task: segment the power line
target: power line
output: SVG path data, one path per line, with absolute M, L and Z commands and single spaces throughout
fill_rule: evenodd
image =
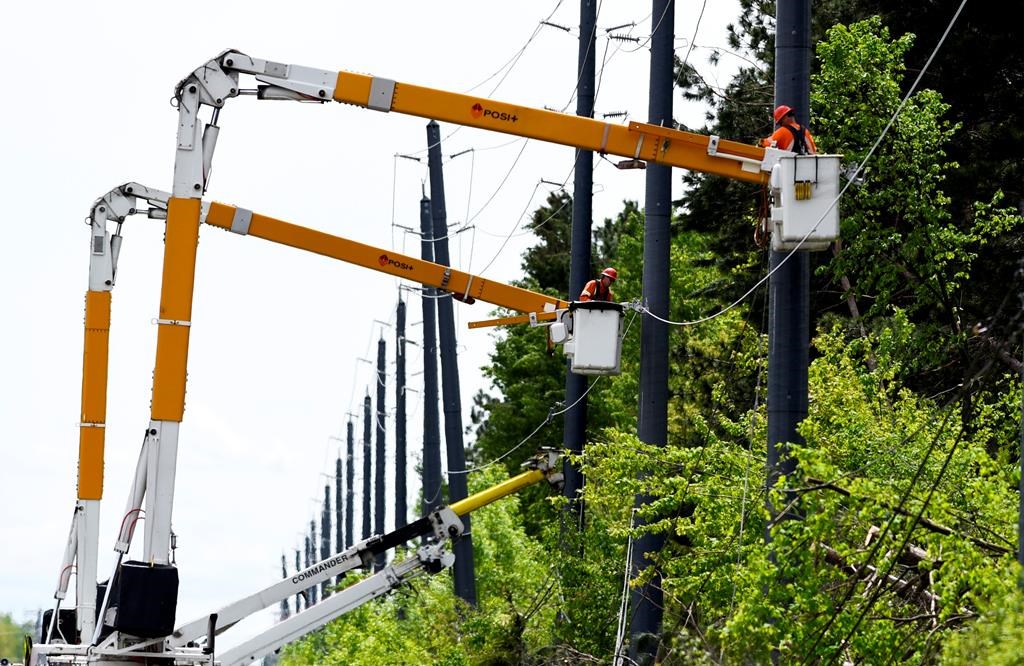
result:
M 690 40 L 687 51 L 680 65 L 680 76 L 687 63 L 687 61 L 692 50 L 707 4 L 707 0 L 704 0 L 702 4 L 700 12 L 694 28 L 693 36 Z M 676 82 L 678 85 L 678 77 Z
M 659 317 L 644 306 L 634 305 L 642 312 L 666 324 L 674 326 L 691 326 L 706 322 L 721 316 L 741 303 L 793 257 L 845 194 L 849 187 L 854 183 L 885 137 L 909 100 L 914 93 L 959 16 L 967 0 L 963 0 L 939 41 L 913 83 L 868 152 L 851 175 L 842 189 L 811 228 L 774 268 L 765 275 L 738 299 L 718 312 L 708 316 L 694 320 L 677 322 Z
M 600 382 L 601 378 L 599 375 L 572 405 L 565 406 L 557 402 L 551 406 L 545 419 L 529 434 L 518 443 L 489 462 L 461 471 L 451 471 L 447 474 L 467 474 L 472 472 L 481 471 L 503 460 L 524 445 L 546 426 L 552 422 L 555 416 L 561 415 L 574 407 L 587 396 L 592 389 Z M 636 316 L 634 312 L 623 333 L 623 338 L 628 333 Z
M 524 44 L 500 67 L 480 82 L 465 90 L 467 94 L 482 86 L 497 76 L 502 76 L 486 95 L 493 95 L 516 66 L 526 51 L 540 33 L 546 23 L 551 19 L 565 0 L 558 0 L 554 8 L 546 17 L 539 22 Z M 439 140 L 445 142 L 464 128 L 458 125 L 455 129 Z M 428 152 L 432 146 L 428 144 L 426 148 L 410 153 L 414 156 Z
M 627 52 L 632 53 L 640 50 L 645 47 L 651 40 L 653 36 L 657 31 L 668 12 L 669 8 L 673 6 L 669 3 L 663 11 L 656 24 L 652 29 L 650 35 L 634 49 L 628 50 Z M 653 16 L 653 11 L 643 19 L 641 19 L 640 23 Z
M 862 566 L 870 565 L 878 553 L 897 517 L 904 506 L 925 469 L 932 452 L 940 439 L 952 414 L 952 410 L 950 406 L 936 433 L 932 438 L 927 449 L 910 482 L 901 497 L 889 520 L 878 535 L 870 552 L 863 562 Z M 839 605 L 819 632 L 816 632 L 816 637 L 810 648 L 800 662 L 805 663 L 810 658 L 821 641 L 827 634 L 828 630 L 838 618 L 856 590 L 858 581 L 855 577 L 848 587 Z
M 946 457 L 919 510 L 911 522 L 902 541 L 895 552 L 902 553 L 907 546 L 917 524 L 923 515 L 940 483 L 951 460 L 963 436 L 963 428 L 960 428 L 954 441 Z M 852 639 L 866 614 L 882 594 L 885 586 L 880 584 L 862 608 L 853 626 L 841 642 L 839 648 L 840 650 Z M 898 557 L 894 556 L 880 580 L 886 581 L 898 562 Z
M 575 84 L 568 100 L 561 110 L 564 113 L 576 98 L 579 91 L 580 81 L 582 80 L 583 72 L 582 68 L 578 71 Z M 597 36 L 595 31 L 589 36 L 584 58 L 585 60 L 588 56 L 595 44 Z M 599 0 L 595 12 L 595 22 L 600 15 L 603 4 L 603 0 Z M 595 100 L 596 98 L 596 89 L 595 91 Z

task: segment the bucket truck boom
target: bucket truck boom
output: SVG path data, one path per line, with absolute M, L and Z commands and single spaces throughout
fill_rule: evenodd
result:
M 262 100 L 333 101 L 380 111 L 413 115 L 545 141 L 624 158 L 627 164 L 650 162 L 718 175 L 770 187 L 777 196 L 771 219 L 783 248 L 822 249 L 838 233 L 838 217 L 832 196 L 836 190 L 839 155 L 804 156 L 638 122 L 623 125 L 423 87 L 374 76 L 280 63 L 229 50 L 202 64 L 180 82 L 174 92 L 178 117 L 173 185 L 166 207 L 166 229 L 151 412 L 133 497 L 144 491 L 146 516 L 143 561 L 130 585 L 120 586 L 123 599 L 145 598 L 156 614 L 140 627 L 131 623 L 117 628 L 124 636 L 108 655 L 129 659 L 140 651 L 150 652 L 166 637 L 165 626 L 173 625 L 177 575 L 169 556 L 179 428 L 184 415 L 186 377 L 199 228 L 202 221 L 239 233 L 253 235 L 438 286 L 464 298 L 478 298 L 522 312 L 530 322 L 555 320 L 552 327 L 573 357 L 574 371 L 590 374 L 617 373 L 618 347 L 584 345 L 584 340 L 613 338 L 621 327 L 621 305 L 581 306 L 477 278 L 451 269 L 372 248 L 221 204 L 205 207 L 201 199 L 208 186 L 221 111 L 228 99 L 247 94 Z M 80 526 L 96 523 L 102 468 L 102 430 L 105 405 L 106 328 L 109 324 L 109 281 L 103 277 L 117 250 L 113 246 L 90 270 L 90 304 L 96 306 L 87 311 L 86 364 L 100 359 L 104 374 L 89 370 L 83 384 L 82 482 Z M 79 552 L 79 588 L 94 581 L 94 566 Z M 199 120 L 203 105 L 213 108 L 209 123 Z M 242 76 L 256 80 L 256 88 L 242 88 Z M 573 310 L 575 322 L 566 322 L 560 312 Z

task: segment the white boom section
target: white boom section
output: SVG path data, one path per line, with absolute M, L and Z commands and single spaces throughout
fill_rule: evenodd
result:
M 128 216 L 148 212 L 150 217 L 165 217 L 168 194 L 134 183 L 127 183 L 109 191 L 94 202 L 90 210 L 90 254 L 88 284 L 89 295 L 112 292 L 116 280 L 118 259 L 122 241 L 120 227 Z M 72 568 L 76 570 L 77 627 L 84 640 L 93 635 L 96 597 L 95 590 L 97 579 L 98 544 L 102 483 L 91 480 L 89 498 L 79 497 L 76 503 L 71 535 L 62 561 L 57 590 L 55 597 L 57 601 L 46 636 L 51 638 L 58 619 L 60 603 L 65 597 Z M 156 208 L 141 211 L 137 208 L 137 199 L 146 200 Z M 105 422 L 79 424 L 84 428 L 105 428 Z M 92 450 L 87 453 L 80 446 L 80 466 L 83 456 L 96 456 Z M 117 223 L 117 231 L 112 235 L 107 228 L 108 223 Z M 101 363 L 106 371 L 106 360 Z M 83 487 L 80 477 L 79 490 Z M 83 413 L 87 410 L 83 402 Z M 102 470 L 102 459 L 98 462 Z
M 406 581 L 424 572 L 437 572 L 452 565 L 455 557 L 440 544 L 430 544 L 419 549 L 414 556 L 400 563 L 391 565 L 371 576 L 333 595 L 326 600 L 280 623 L 257 637 L 222 654 L 217 661 L 223 666 L 232 666 L 251 663 L 284 645 L 297 639 L 332 620 L 394 590 Z
M 61 601 L 65 599 L 76 557 L 78 546 L 79 530 L 78 526 L 81 509 L 80 505 L 76 505 L 66 546 L 59 574 L 54 597 L 56 601 L 50 623 L 45 629 L 45 640 L 49 641 L 53 635 L 59 619 Z
M 217 619 L 216 634 L 220 633 L 248 616 L 333 577 L 363 566 L 369 566 L 375 554 L 392 546 L 385 543 L 381 536 L 375 535 L 315 564 L 256 593 L 232 603 L 216 612 Z M 443 540 L 457 536 L 463 532 L 463 524 L 457 515 L 447 506 L 429 515 L 434 539 Z M 176 629 L 167 642 L 171 647 L 184 647 L 207 635 L 209 628 L 209 616 L 203 616 Z
M 235 602 L 217 611 L 217 634 L 227 629 L 248 616 L 322 582 L 367 564 L 361 557 L 366 551 L 367 540 L 359 543 L 343 552 L 325 559 L 294 575 L 249 596 Z M 209 618 L 204 616 L 177 628 L 167 642 L 173 646 L 184 646 L 208 634 Z

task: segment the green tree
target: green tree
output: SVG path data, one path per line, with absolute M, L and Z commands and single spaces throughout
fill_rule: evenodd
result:
M 992 128 L 1014 131 L 981 104 L 1015 99 L 1019 88 L 986 92 L 965 84 L 978 101 L 933 76 L 909 101 L 858 186 L 842 202 L 844 242 L 840 253 L 815 255 L 809 418 L 800 426 L 806 445 L 792 449 L 800 471 L 768 492 L 764 486 L 764 292 L 702 323 L 673 328 L 670 339 L 669 443 L 664 447 L 646 446 L 635 437 L 640 321 L 628 314 L 621 375 L 593 383 L 587 446 L 579 461 L 586 476 L 583 532 L 565 528 L 561 499 L 538 489 L 490 509 L 474 521 L 481 605 L 475 610 L 459 608 L 444 574 L 350 615 L 288 651 L 289 663 L 589 663 L 610 658 L 615 645 L 627 542 L 637 493 L 655 498 L 638 512 L 648 527 L 668 537 L 659 558 L 665 592 L 663 663 L 853 662 L 858 663 L 1014 663 L 1020 653 L 1021 604 L 1014 558 L 1018 473 L 1015 455 L 1020 401 L 1016 272 L 1021 219 L 1013 209 L 1020 183 L 1006 183 L 1019 154 L 998 169 L 998 157 L 970 145 L 977 134 L 993 149 Z M 919 39 L 904 34 L 917 8 L 870 0 L 826 0 L 816 5 L 812 127 L 822 149 L 844 152 L 850 162 L 864 156 L 908 88 L 907 67 L 919 67 L 948 19 L 928 13 Z M 722 311 L 764 273 L 766 252 L 750 241 L 760 207 L 757 189 L 713 177 L 686 175 L 687 189 L 673 218 L 671 319 L 692 322 Z M 539 445 L 561 446 L 561 419 L 546 421 L 563 396 L 564 362 L 546 351 L 542 329 L 511 326 L 498 331 L 488 374 L 494 393 L 476 396 L 474 463 L 506 458 L 470 479 L 477 487 L 496 482 Z M 707 86 L 690 62 L 676 64 L 684 94 L 710 102 L 709 130 L 753 142 L 770 130 L 773 2 L 741 0 L 742 13 L 730 43 L 751 53 L 752 63 L 723 91 Z M 524 286 L 566 296 L 572 199 L 559 191 L 529 221 L 539 243 L 523 256 Z M 642 295 L 643 213 L 628 201 L 620 214 L 594 230 L 593 265 L 615 264 L 621 274 L 615 295 L 628 302 Z M 1016 80 L 1020 58 L 1015 51 L 978 78 Z M 781 507 L 797 496 L 802 519 L 772 524 L 766 506 Z M 967 19 L 958 51 L 966 54 L 980 24 Z M 973 191 L 966 175 L 987 169 L 994 175 Z M 1012 30 L 996 26 L 993 45 L 1012 45 Z M 874 6 L 882 16 L 863 22 Z
M 21 662 L 24 652 L 24 640 L 26 636 L 32 636 L 34 629 L 34 622 L 17 623 L 9 613 L 0 613 L 0 658 L 5 658 L 12 662 Z
M 760 481 L 763 471 L 764 412 L 744 413 L 742 397 L 752 398 L 751 385 L 731 393 L 739 378 L 756 376 L 755 335 L 722 346 L 738 326 L 716 328 L 716 319 L 673 345 L 673 358 L 686 347 L 701 349 L 709 361 L 740 360 L 733 371 L 716 376 L 673 366 L 674 391 L 669 447 L 646 447 L 626 431 L 614 432 L 587 452 L 590 509 L 622 514 L 636 493 L 657 498 L 641 514 L 670 540 L 661 555 L 666 595 L 665 636 L 668 653 L 681 661 L 760 662 L 778 653 L 788 660 L 862 660 L 868 663 L 936 659 L 946 638 L 1011 591 L 1017 573 L 1011 556 L 1015 473 L 1006 455 L 990 456 L 991 442 L 1007 440 L 1008 425 L 1016 419 L 1019 393 L 1005 390 L 1012 375 L 983 378 L 972 372 L 969 390 L 959 395 L 960 419 L 949 419 L 949 409 L 916 395 L 922 373 L 953 361 L 965 373 L 968 360 L 960 354 L 961 332 L 934 312 L 943 305 L 928 288 L 888 281 L 905 299 L 878 298 L 862 330 L 827 324 L 815 341 L 818 355 L 811 372 L 811 415 L 801 428 L 808 445 L 796 451 L 801 477 L 787 480 L 770 498 L 776 508 L 789 501 L 782 491 L 798 489 L 805 519 L 773 526 L 776 549 L 762 543 L 767 518 Z M 956 129 L 942 118 L 947 109 L 935 92 L 925 91 L 912 98 L 865 184 L 843 207 L 850 224 L 870 220 L 843 234 L 851 238 L 841 259 L 859 249 L 859 261 L 824 263 L 819 280 L 899 271 L 878 244 L 882 242 L 932 280 L 945 282 L 960 303 L 971 287 L 971 265 L 983 247 L 1020 223 L 1016 216 L 992 203 L 980 204 L 971 220 L 954 219 L 941 187 L 946 167 L 942 151 Z M 863 155 L 899 101 L 903 57 L 912 39 L 891 40 L 877 20 L 831 30 L 819 49 L 821 73 L 815 78 L 815 102 L 828 101 L 819 135 L 825 146 L 851 141 L 842 152 Z M 711 280 L 697 292 L 697 311 L 730 295 Z M 699 258 L 701 236 L 676 235 L 673 251 Z M 733 277 L 752 265 L 750 250 L 739 249 L 734 262 L 716 262 Z M 700 262 L 690 262 L 685 279 L 700 286 Z M 871 576 L 882 576 L 881 594 L 867 588 Z M 681 218 L 684 228 L 695 229 L 692 210 Z M 919 510 L 937 532 L 913 520 Z M 909 309 L 892 310 L 894 299 Z
M 905 359 L 906 380 L 923 391 L 935 392 L 958 382 L 978 382 L 980 373 L 1020 368 L 1017 362 L 1005 363 L 1010 342 L 980 324 L 997 314 L 975 311 L 971 303 L 979 299 L 991 306 L 993 299 L 977 292 L 987 284 L 976 280 L 978 261 L 987 246 L 1020 229 L 1023 219 L 1013 211 L 1000 207 L 1001 193 L 991 201 L 975 203 L 970 217 L 955 216 L 943 188 L 947 175 L 958 167 L 945 153 L 960 128 L 944 118 L 950 108 L 937 92 L 925 89 L 909 98 L 873 157 L 860 185 L 849 189 L 841 204 L 843 249 L 827 269 L 835 282 L 845 284 L 852 315 L 863 309 L 866 316 L 883 315 L 893 304 L 905 309 L 918 326 L 920 338 L 909 341 Z M 906 55 L 914 40 L 909 34 L 893 40 L 878 17 L 849 26 L 834 26 L 818 49 L 821 71 L 814 77 L 812 100 L 824 150 L 843 153 L 850 162 L 862 161 L 900 104 Z M 965 424 L 970 417 L 970 405 L 963 416 Z
M 514 470 L 540 446 L 561 448 L 563 436 L 562 419 L 556 414 L 564 397 L 565 361 L 561 354 L 548 349 L 546 329 L 509 325 L 498 330 L 490 364 L 482 370 L 491 381 L 494 395 L 483 392 L 474 397 L 474 419 L 477 432 L 472 454 L 477 462 L 492 460 L 504 454 L 535 432 L 529 444 L 505 458 L 507 469 Z M 549 195 L 546 205 L 535 211 L 528 226 L 538 237 L 538 243 L 524 252 L 522 285 L 565 298 L 568 279 L 572 202 L 568 194 L 562 191 Z M 631 252 L 623 249 L 643 227 L 634 202 L 625 202 L 623 213 L 605 221 L 595 230 L 592 249 L 592 265 L 616 264 L 621 273 L 615 297 L 623 301 L 639 294 L 639 263 Z M 603 401 L 591 399 L 588 414 L 589 432 L 592 436 L 611 423 Z M 590 395 L 599 396 L 604 387 L 596 387 Z
M 517 497 L 512 496 L 473 513 L 474 542 L 479 604 L 477 608 L 467 608 L 454 594 L 449 572 L 419 580 L 383 600 L 373 601 L 345 615 L 304 640 L 284 648 L 281 666 L 333 664 L 372 665 L 382 664 L 493 665 L 528 663 L 532 655 L 547 646 L 554 617 L 554 581 L 539 543 L 525 536 Z M 472 493 L 505 479 L 505 471 L 496 466 L 471 478 Z
M 993 666 L 1009 666 L 1020 663 L 1021 657 L 1024 652 L 1024 596 L 1019 589 L 1015 589 L 1002 598 L 991 599 L 983 610 L 980 618 L 964 630 L 953 633 L 949 638 L 943 652 L 943 663 L 952 665 L 985 664 Z
M 996 426 L 1017 403 L 1019 394 L 1005 396 L 1002 411 L 976 420 L 973 434 L 965 432 L 949 414 L 951 407 L 917 397 L 895 381 L 901 369 L 888 359 L 916 333 L 906 317 L 897 312 L 891 328 L 852 345 L 841 326 L 818 333 L 810 376 L 811 412 L 801 427 L 807 446 L 795 450 L 801 476 L 783 480 L 770 499 L 776 507 L 786 504 L 786 491 L 799 493 L 804 520 L 788 520 L 773 527 L 773 545 L 762 541 L 768 515 L 762 483 L 765 413 L 761 408 L 732 423 L 720 421 L 720 437 L 704 418 L 694 417 L 691 427 L 703 437 L 703 446 L 688 446 L 678 438 L 665 447 L 647 446 L 630 434 L 614 431 L 605 442 L 594 444 L 586 455 L 590 511 L 607 515 L 615 533 L 624 536 L 632 495 L 643 491 L 656 499 L 640 513 L 670 541 L 660 556 L 666 600 L 664 641 L 669 653 L 682 662 L 762 663 L 777 651 L 785 661 L 849 660 L 876 663 L 937 659 L 945 640 L 984 608 L 990 608 L 1014 589 L 1017 571 L 1010 535 L 1016 511 L 1015 466 L 991 460 L 986 451 L 987 428 Z
M 522 263 L 525 279 L 531 284 L 540 289 L 564 297 L 567 288 L 569 277 L 572 207 L 572 197 L 563 189 L 548 195 L 545 205 L 534 211 L 525 227 L 538 238 L 539 243 L 524 251 Z

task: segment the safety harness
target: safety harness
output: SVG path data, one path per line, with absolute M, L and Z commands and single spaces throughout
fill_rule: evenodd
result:
M 603 286 L 601 279 L 593 279 L 585 286 L 585 290 L 590 293 L 589 285 L 594 284 L 594 289 L 591 295 L 592 300 L 606 301 L 610 300 L 610 288 Z
M 809 149 L 806 137 L 806 129 L 802 127 L 798 129 L 788 124 L 783 125 L 793 136 L 794 140 L 791 149 L 799 155 L 805 155 L 809 154 Z

